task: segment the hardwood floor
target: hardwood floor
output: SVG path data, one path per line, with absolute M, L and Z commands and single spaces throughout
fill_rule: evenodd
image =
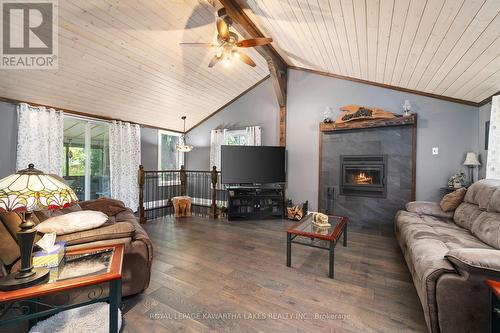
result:
M 348 227 L 348 248 L 337 245 L 335 256 L 335 280 L 328 278 L 328 251 L 296 245 L 292 245 L 292 268 L 286 267 L 286 230 L 294 222 L 277 220 L 241 221 L 230 222 L 193 217 L 177 220 L 167 218 L 150 221 L 144 226 L 152 240 L 155 249 L 151 285 L 144 294 L 125 299 L 123 332 L 349 332 L 426 332 L 423 312 L 409 273 L 396 241 L 391 233 L 382 233 L 353 226 Z

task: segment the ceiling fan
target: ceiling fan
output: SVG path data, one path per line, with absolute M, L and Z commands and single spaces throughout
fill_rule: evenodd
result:
M 245 53 L 238 49 L 265 45 L 269 44 L 273 41 L 272 38 L 257 38 L 247 39 L 239 41 L 236 33 L 230 31 L 229 29 L 232 23 L 231 17 L 227 16 L 226 14 L 224 18 L 218 17 L 216 23 L 218 33 L 217 38 L 217 43 L 180 43 L 181 46 L 186 47 L 200 47 L 217 48 L 219 49 L 209 62 L 208 67 L 212 68 L 216 64 L 222 60 L 228 66 L 232 61 L 234 59 L 238 59 L 250 66 L 255 67 L 255 62 Z

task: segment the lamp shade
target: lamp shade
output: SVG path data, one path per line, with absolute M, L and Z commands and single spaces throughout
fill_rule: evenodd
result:
M 0 180 L 0 212 L 9 211 L 21 212 L 24 211 L 33 211 L 47 209 L 51 210 L 64 208 L 79 200 L 73 190 L 59 177 L 54 175 L 46 174 L 39 170 L 35 169 L 33 164 L 30 164 L 27 169 L 21 170 L 14 174 Z
M 477 166 L 481 165 L 481 164 L 478 159 L 477 154 L 474 152 L 468 152 L 466 156 L 466 158 L 463 164 L 463 165 L 468 166 Z

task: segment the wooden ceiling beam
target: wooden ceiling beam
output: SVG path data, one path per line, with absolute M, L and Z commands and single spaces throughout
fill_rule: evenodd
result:
M 280 139 L 279 137 L 280 146 L 285 146 L 286 132 L 286 127 L 285 123 L 286 119 L 287 81 L 288 64 L 271 45 L 255 47 L 256 51 L 267 61 L 274 90 L 276 94 L 280 110 Z M 233 22 L 232 26 L 245 38 L 261 38 L 266 37 L 254 23 L 250 19 L 245 13 L 240 3 L 236 0 L 219 0 L 225 9 L 227 15 L 231 18 Z

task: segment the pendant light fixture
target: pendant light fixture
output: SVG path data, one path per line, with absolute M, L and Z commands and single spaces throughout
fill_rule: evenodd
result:
M 187 144 L 186 140 L 187 138 L 185 132 L 186 134 L 186 116 L 182 116 L 181 119 L 183 120 L 184 124 L 184 130 L 182 135 L 181 136 L 180 135 L 179 142 L 176 147 L 177 151 L 182 152 L 190 152 L 193 148 L 193 146 L 188 144 Z

